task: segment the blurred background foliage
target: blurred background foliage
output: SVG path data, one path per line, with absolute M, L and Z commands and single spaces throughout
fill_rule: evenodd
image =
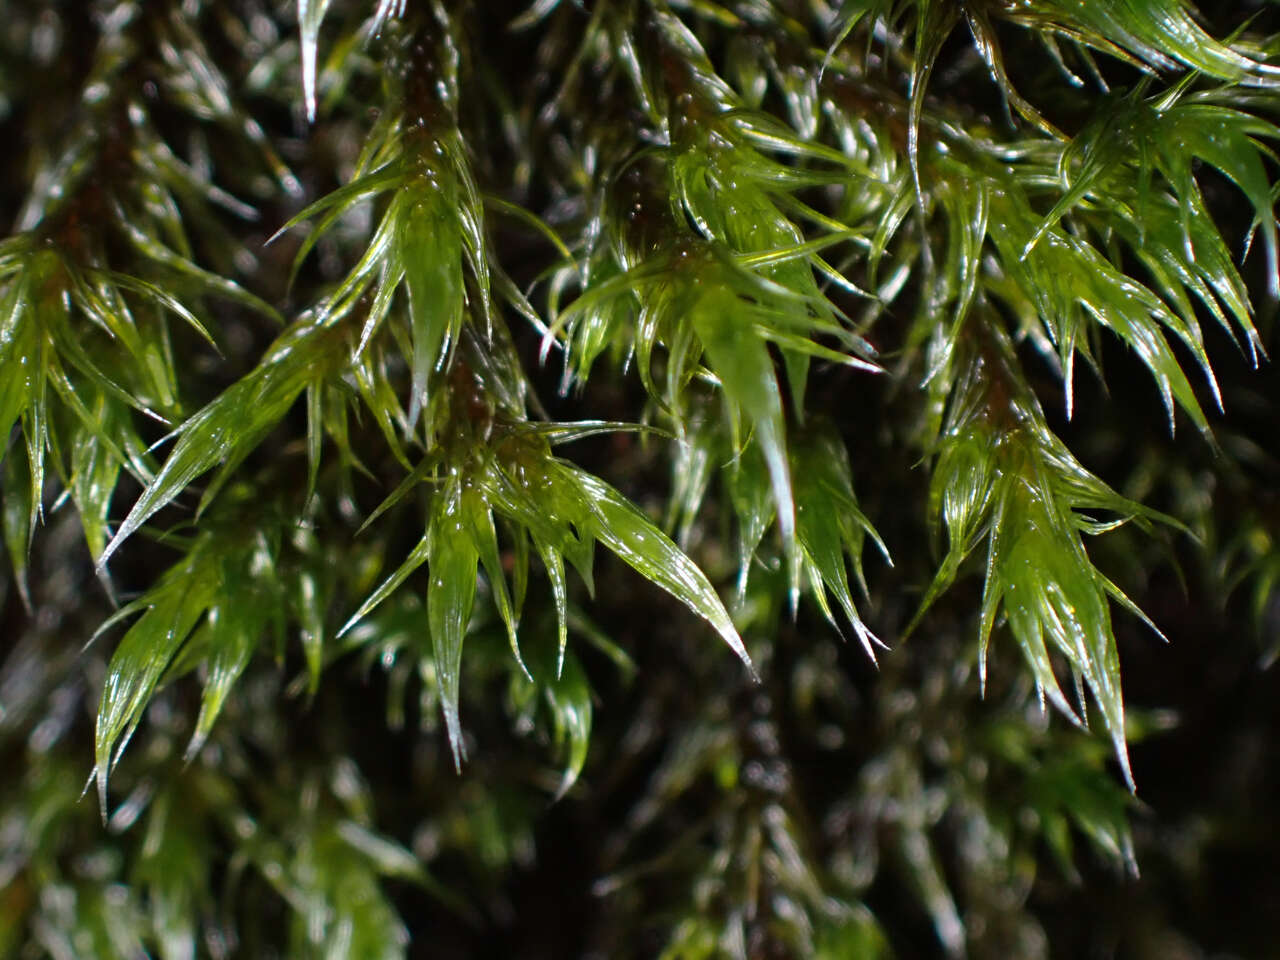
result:
M 1280 24 L 1268 3 L 934 0 L 455 3 L 438 0 L 24 0 L 0 20 L 0 403 L 5 570 L 0 580 L 0 957 L 370 957 L 1259 957 L 1276 955 L 1280 618 L 1280 380 L 1275 373 Z

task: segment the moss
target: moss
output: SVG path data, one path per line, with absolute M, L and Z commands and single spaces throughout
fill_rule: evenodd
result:
M 1216 686 L 1187 691 L 1144 623 L 1186 642 L 1188 624 L 1232 636 L 1216 663 L 1274 659 L 1278 576 L 1274 378 L 1267 363 L 1278 280 L 1274 147 L 1280 74 L 1267 18 L 1221 9 L 1211 24 L 1181 0 L 1090 2 L 601 3 L 187 2 L 92 4 L 86 19 L 44 0 L 15 15 L 0 43 L 0 128 L 12 135 L 0 205 L 15 225 L 0 245 L 0 371 L 7 638 L 0 659 L 0 750 L 12 783 L 0 802 L 0 956 L 372 956 L 505 954 L 664 957 L 1167 955 L 1170 941 L 1250 951 L 1256 931 L 1215 927 L 1213 894 L 1182 902 L 1160 883 L 1194 887 L 1243 800 L 1213 810 L 1138 805 L 1146 771 L 1161 790 L 1173 703 L 1194 718 Z M 1128 915 L 1093 926 L 1093 897 L 1124 899 Z M 1208 740 L 1271 728 L 1237 719 Z

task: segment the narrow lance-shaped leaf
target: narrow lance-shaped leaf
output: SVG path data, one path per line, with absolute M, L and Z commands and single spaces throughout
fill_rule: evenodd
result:
M 444 209 L 445 200 L 434 185 L 421 188 L 424 194 L 404 216 L 402 253 L 409 298 L 413 350 L 412 359 L 412 389 L 409 422 L 414 425 L 427 400 L 428 376 L 440 364 L 442 352 L 458 334 L 462 324 L 464 301 L 461 242 L 457 229 L 457 214 Z
M 280 314 L 269 304 L 231 280 L 203 269 L 184 257 L 179 256 L 132 224 L 123 210 L 118 215 L 125 232 L 140 253 L 151 258 L 200 288 L 217 294 L 276 321 L 281 322 Z M 172 295 L 157 285 L 120 273 L 105 274 L 108 281 L 148 299 L 178 315 L 212 345 L 213 339 L 201 322 Z
M 28 503 L 29 510 L 27 538 L 29 542 L 43 513 L 43 500 L 45 480 L 45 458 L 51 439 L 47 393 L 48 370 L 55 363 L 47 337 L 36 337 L 34 351 L 28 361 L 35 369 L 30 387 L 28 406 L 22 418 L 22 431 L 26 446 L 30 480 Z M 37 311 L 37 323 L 42 327 L 49 322 L 48 314 L 59 310 L 45 302 Z
M 508 525 L 507 529 L 513 541 L 513 553 L 511 594 L 514 620 L 518 623 L 521 618 L 528 589 L 530 557 L 529 535 L 525 529 Z
M 774 509 L 770 496 L 768 472 L 757 445 L 753 442 L 740 452 L 730 465 L 727 486 L 738 524 L 738 540 L 739 572 L 737 586 L 737 597 L 739 604 L 745 600 L 751 564 L 756 552 L 773 518 Z
M 24 273 L 10 283 L 0 307 L 0 436 L 7 439 L 13 425 L 19 418 L 30 402 L 35 385 L 35 371 L 29 359 L 35 353 L 37 326 L 26 307 L 27 281 Z
M 557 486 L 578 488 L 570 496 L 576 495 L 584 500 L 591 512 L 590 534 L 644 576 L 668 592 L 710 623 L 746 665 L 754 672 L 749 656 L 725 608 L 703 572 L 664 534 L 641 513 L 638 508 L 609 485 L 589 474 L 564 464 L 558 464 L 556 472 Z
M 314 496 L 320 463 L 323 440 L 323 431 L 325 423 L 324 396 L 321 386 L 317 383 L 311 383 L 306 388 L 307 434 L 307 500 Z
M 557 661 L 557 675 L 562 667 L 567 643 L 568 617 L 568 594 L 563 557 L 557 549 L 534 535 L 535 546 L 542 561 L 550 585 L 557 621 L 558 656 Z
M 917 4 L 917 19 L 915 35 L 915 54 L 910 84 L 910 107 L 908 133 L 908 151 L 917 197 L 923 198 L 919 168 L 919 131 L 922 119 L 926 89 L 936 61 L 946 40 L 959 20 L 961 9 L 946 0 L 920 0 Z
M 471 616 L 475 593 L 479 556 L 467 533 L 462 513 L 460 485 L 455 482 L 439 493 L 433 500 L 428 549 L 429 583 L 427 597 L 427 614 L 443 711 L 455 765 L 458 769 L 465 756 L 458 711 L 461 656 L 464 638 Z
M 247 666 L 257 645 L 261 625 L 251 610 L 241 603 L 232 602 L 216 605 L 209 610 L 206 621 L 192 640 L 192 645 L 209 650 L 200 709 L 193 734 L 186 751 L 188 761 L 197 754 L 207 739 L 233 686 Z
M 108 451 L 97 437 L 86 431 L 77 434 L 72 451 L 72 464 L 71 493 L 80 514 L 82 525 L 91 556 L 96 562 L 104 550 L 110 530 L 108 523 L 111 502 L 121 467 L 120 461 Z M 105 413 L 106 403 L 103 399 L 99 404 L 100 417 Z
M 98 711 L 95 739 L 95 769 L 102 812 L 106 816 L 107 782 L 111 767 L 133 732 L 163 675 L 216 593 L 218 585 L 210 570 L 198 564 L 180 571 L 134 605 L 133 609 L 146 606 L 145 612 L 121 640 L 109 664 Z
M 558 657 L 557 677 L 545 687 L 545 695 L 553 716 L 556 741 L 566 747 L 566 762 L 562 781 L 556 793 L 556 799 L 563 797 L 577 780 L 585 764 L 590 738 L 592 719 L 591 691 L 577 657 Z
M 178 441 L 158 474 L 147 486 L 98 561 L 101 568 L 120 545 L 156 512 L 172 501 L 198 477 L 225 459 L 231 468 L 243 459 L 286 413 L 309 382 L 323 375 L 329 358 L 324 349 L 325 342 L 315 328 L 303 324 L 283 335 L 270 349 L 260 365 L 181 425 L 176 432 Z
M 377 587 L 348 620 L 339 631 L 338 636 L 342 637 L 399 587 L 411 574 L 427 561 L 430 554 L 430 533 L 425 534 L 400 566 Z
M 24 455 L 10 452 L 4 462 L 4 482 L 0 490 L 0 518 L 3 524 L 3 535 L 14 573 L 14 579 L 24 606 L 29 612 L 32 608 L 27 569 L 30 540 L 30 490 L 29 479 L 19 467 L 19 457 Z
M 717 457 L 722 456 L 720 422 L 710 415 L 695 419 L 684 434 L 672 464 L 673 490 L 664 524 L 667 529 L 678 528 L 677 542 L 682 548 L 686 547 L 699 510 L 706 495 L 715 467 L 719 466 Z
M 814 594 L 828 619 L 832 619 L 823 594 L 824 586 L 832 590 L 869 657 L 875 661 L 873 645 L 880 642 L 861 620 L 854 604 L 846 570 L 846 552 L 860 572 L 860 555 L 864 538 L 869 533 L 884 552 L 884 546 L 857 505 L 853 490 L 847 455 L 838 438 L 814 426 L 796 442 L 792 456 L 796 477 L 798 538 L 813 581 Z
M 772 360 L 764 343 L 749 324 L 735 294 L 724 288 L 713 288 L 697 300 L 689 317 L 701 341 L 710 365 L 719 378 L 729 399 L 746 413 L 755 431 L 768 467 L 780 531 L 790 574 L 793 606 L 798 594 L 799 563 L 795 535 L 795 512 L 779 387 Z
M 318 688 L 324 657 L 325 633 L 324 599 L 323 588 L 312 570 L 301 570 L 293 580 L 293 610 L 297 619 L 308 675 L 308 694 L 313 696 Z
M 463 489 L 460 505 L 467 533 L 482 565 L 500 615 L 505 625 L 513 655 L 523 672 L 529 673 L 522 659 L 517 638 L 517 621 L 502 564 L 492 511 L 474 486 L 468 485 Z
M 297 0 L 302 63 L 304 97 L 308 122 L 314 122 L 316 114 L 316 83 L 319 29 L 331 0 Z

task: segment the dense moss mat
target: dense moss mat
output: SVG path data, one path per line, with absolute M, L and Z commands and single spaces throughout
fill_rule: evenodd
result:
M 1198 11 L 1180 0 L 922 0 L 464 3 L 441 0 L 32 0 L 5 8 L 0 37 L 0 342 L 0 516 L 7 559 L 0 582 L 0 957 L 480 957 L 1271 957 L 1278 904 L 1276 655 L 1280 648 L 1280 377 L 1275 373 L 1280 24 L 1270 6 L 1241 2 Z

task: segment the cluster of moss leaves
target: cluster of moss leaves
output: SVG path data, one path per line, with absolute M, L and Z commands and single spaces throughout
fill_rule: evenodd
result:
M 1181 0 L 684 3 L 636 0 L 513 7 L 405 0 L 39 3 L 17 12 L 0 41 L 0 122 L 23 146 L 7 160 L 0 209 L 15 225 L 0 245 L 0 414 L 8 637 L 0 653 L 0 754 L 16 773 L 0 801 L 0 955 L 389 957 L 465 950 L 497 934 L 544 937 L 556 955 L 707 957 L 1049 954 L 1054 891 L 1100 861 L 1136 873 L 1130 744 L 1166 727 L 1167 715 L 1125 709 L 1117 635 L 1146 621 L 1155 570 L 1182 556 L 1192 597 L 1237 590 L 1252 630 L 1274 634 L 1280 559 L 1266 358 L 1280 274 L 1274 205 L 1280 74 L 1263 22 L 1209 24 Z M 511 892 L 518 875 L 557 877 L 551 904 L 581 921 L 539 934 L 538 897 Z M 1166 941 L 1136 932 L 1137 951 L 1157 957 Z

